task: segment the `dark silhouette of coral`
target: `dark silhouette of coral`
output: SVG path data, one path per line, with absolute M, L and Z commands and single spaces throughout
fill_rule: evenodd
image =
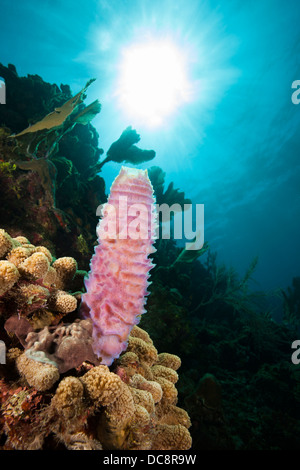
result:
M 134 144 L 138 143 L 140 139 L 140 135 L 130 126 L 124 130 L 119 139 L 112 144 L 107 152 L 107 156 L 101 164 L 101 166 L 110 161 L 112 161 L 120 163 L 124 162 L 134 164 L 138 164 L 147 161 L 152 160 L 155 156 L 155 152 L 152 150 L 143 150 L 138 147 Z

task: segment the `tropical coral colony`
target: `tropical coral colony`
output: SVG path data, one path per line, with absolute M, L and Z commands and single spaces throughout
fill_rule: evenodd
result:
M 98 243 L 95 247 L 96 209 L 107 201 L 102 168 L 107 162 L 135 164 L 154 159 L 155 151 L 138 149 L 139 134 L 128 126 L 100 161 L 103 150 L 98 147 L 98 133 L 89 121 L 101 108 L 99 101 L 84 106 L 85 93 L 93 79 L 73 98 L 67 85 L 51 85 L 35 74 L 19 78 L 14 65 L 0 66 L 0 74 L 6 81 L 7 104 L 0 107 L 0 353 L 0 449 L 179 449 L 203 449 L 298 449 L 300 432 L 300 376 L 298 368 L 291 362 L 291 344 L 298 336 L 300 324 L 300 281 L 295 277 L 292 287 L 282 293 L 283 307 L 282 320 L 267 311 L 266 294 L 250 292 L 248 285 L 257 260 L 253 262 L 242 279 L 231 269 L 218 265 L 207 244 L 200 250 L 183 250 L 173 240 L 157 239 L 154 251 L 150 238 L 139 246 L 136 240 L 126 251 L 121 236 L 109 241 L 102 236 L 109 219 L 107 212 L 98 228 Z M 182 208 L 191 201 L 171 183 L 165 189 L 165 172 L 153 165 L 148 171 L 157 204 L 180 204 Z M 152 204 L 152 188 L 142 172 L 133 172 L 137 177 L 139 186 L 131 190 L 134 204 L 137 193 L 144 197 L 149 211 Z M 120 194 L 120 179 L 116 179 L 108 202 L 114 208 L 114 191 Z M 112 325 L 103 324 L 108 312 L 112 312 Z M 141 316 L 148 289 L 147 314 Z M 122 329 L 124 335 L 116 336 L 116 321 Z M 108 292 L 108 285 L 114 289 L 113 303 Z M 6 365 L 2 363 L 4 344 L 6 348 Z M 91 273 L 87 275 L 93 250 Z M 150 268 L 152 284 L 147 281 Z M 124 169 L 121 180 L 129 175 Z M 179 380 L 176 372 L 181 364 Z
M 3 378 L 1 382 L 1 402 L 2 410 L 1 423 L 7 438 L 4 449 L 41 449 L 44 441 L 51 433 L 69 449 L 188 449 L 191 445 L 191 438 L 188 429 L 190 422 L 187 412 L 177 407 L 177 392 L 175 385 L 178 379 L 177 370 L 180 365 L 179 356 L 163 353 L 159 355 L 148 334 L 139 327 L 134 326 L 128 339 L 127 349 L 114 363 L 113 372 L 105 365 L 99 365 L 99 359 L 93 354 L 92 337 L 93 324 L 90 319 L 78 320 L 70 324 L 58 323 L 61 318 L 77 308 L 77 297 L 62 290 L 71 286 L 78 266 L 73 258 L 59 258 L 52 262 L 52 255 L 46 247 L 33 245 L 23 236 L 12 238 L 2 229 L 0 235 L 0 269 L 1 315 L 6 317 L 5 328 L 9 335 L 15 335 L 25 348 L 13 347 L 7 351 L 7 364 L 12 372 L 21 376 L 10 383 Z M 69 370 L 69 375 L 60 376 Z

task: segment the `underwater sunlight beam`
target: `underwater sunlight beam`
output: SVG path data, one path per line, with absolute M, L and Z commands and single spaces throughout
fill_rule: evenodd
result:
M 181 51 L 173 44 L 167 41 L 153 41 L 142 44 L 135 44 L 123 51 L 123 59 L 120 67 L 119 98 L 122 108 L 133 118 L 138 119 L 148 126 L 154 127 L 162 124 L 167 116 L 175 112 L 178 107 L 185 102 L 189 101 L 190 92 L 191 87 L 186 74 L 186 62 Z

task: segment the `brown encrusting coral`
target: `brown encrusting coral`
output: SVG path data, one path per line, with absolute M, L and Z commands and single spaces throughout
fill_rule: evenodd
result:
M 99 362 L 92 349 L 92 325 L 90 320 L 76 320 L 70 324 L 60 324 L 56 327 L 45 327 L 41 330 L 37 332 L 29 332 L 24 342 L 26 349 L 26 356 L 36 361 L 43 362 L 55 366 L 61 374 L 81 365 L 84 361 L 88 361 L 94 364 L 98 364 Z

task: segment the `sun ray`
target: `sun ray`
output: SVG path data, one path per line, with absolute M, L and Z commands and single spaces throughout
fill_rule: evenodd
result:
M 123 52 L 123 59 L 120 66 L 120 77 L 118 93 L 121 106 L 129 113 L 150 126 L 156 126 L 160 124 L 183 103 L 188 101 L 191 93 L 191 85 L 189 82 L 186 71 L 186 66 L 183 54 L 175 45 L 167 41 L 153 41 L 140 44 L 134 44 Z

